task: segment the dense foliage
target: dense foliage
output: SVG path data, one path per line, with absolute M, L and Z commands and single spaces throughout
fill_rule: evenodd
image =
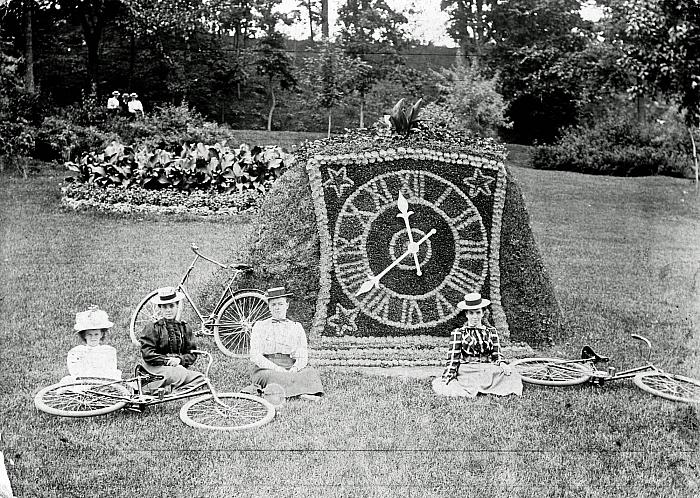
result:
M 690 143 L 687 139 L 686 132 L 681 123 L 672 121 L 673 116 L 652 125 L 641 124 L 625 116 L 615 116 L 591 125 L 568 129 L 555 144 L 536 148 L 532 161 L 534 167 L 540 169 L 566 170 L 584 173 L 623 176 L 641 176 L 652 175 L 689 176 L 692 164 Z
M 290 163 L 293 158 L 276 146 L 256 147 L 251 148 L 244 144 L 234 150 L 222 144 L 206 145 L 199 143 L 195 145 L 184 144 L 179 154 L 161 149 L 134 148 L 114 142 L 101 153 L 89 152 L 83 155 L 79 162 L 66 163 L 72 181 L 103 187 L 113 186 L 128 187 L 136 186 L 147 189 L 158 189 L 171 188 L 186 192 L 201 190 L 214 190 L 222 192 L 253 190 L 265 191 Z

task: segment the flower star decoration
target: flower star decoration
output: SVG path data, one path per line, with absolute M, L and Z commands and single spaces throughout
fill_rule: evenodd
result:
M 327 324 L 334 332 L 337 336 L 352 335 L 358 331 L 355 321 L 359 312 L 359 308 L 347 309 L 338 303 L 334 315 L 328 318 Z
M 338 197 L 339 198 L 343 197 L 345 188 L 349 189 L 354 186 L 354 181 L 348 177 L 346 167 L 342 166 L 339 170 L 328 169 L 329 178 L 323 184 L 323 186 L 333 189 Z
M 480 169 L 476 168 L 474 172 L 473 176 L 469 178 L 464 178 L 463 181 L 469 188 L 468 194 L 472 199 L 482 193 L 489 197 L 492 195 L 489 185 L 495 181 L 495 179 L 482 174 Z

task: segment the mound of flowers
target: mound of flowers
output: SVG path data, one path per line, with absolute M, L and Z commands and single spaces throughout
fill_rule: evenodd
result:
M 228 147 L 222 143 L 211 145 L 184 145 L 178 154 L 160 148 L 151 151 L 144 147 L 137 149 L 114 142 L 101 153 L 89 152 L 83 155 L 79 162 L 67 162 L 68 176 L 62 190 L 62 205 L 75 209 L 92 209 L 125 213 L 186 213 L 198 215 L 229 215 L 256 210 L 272 184 L 293 161 L 293 157 L 277 146 L 251 147 L 244 144 L 237 148 Z

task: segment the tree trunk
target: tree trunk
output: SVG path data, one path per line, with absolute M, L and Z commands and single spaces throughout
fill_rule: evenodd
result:
M 87 47 L 88 56 L 87 61 L 87 70 L 90 95 L 96 95 L 98 76 L 99 52 L 99 45 L 101 40 L 102 28 L 102 13 L 98 6 L 98 12 L 88 11 L 84 12 L 81 18 L 81 22 L 84 37 Z
M 309 18 L 310 36 L 309 40 L 313 43 L 314 42 L 313 15 L 313 8 L 312 0 L 306 0 L 306 4 L 308 12 Z
M 133 75 L 135 70 L 136 48 L 136 38 L 133 32 L 130 35 L 130 42 L 129 65 L 128 83 L 127 88 L 130 93 L 133 85 Z
M 698 191 L 699 181 L 699 172 L 698 155 L 697 148 L 695 140 L 693 133 L 693 127 L 688 126 L 688 130 L 690 135 L 692 145 L 693 159 L 694 166 L 695 180 L 696 192 Z
M 329 0 L 321 0 L 321 14 L 322 32 L 322 36 L 325 41 L 329 38 Z
M 364 128 L 364 97 L 362 97 L 360 101 L 360 121 L 359 126 L 361 129 Z
M 328 121 L 327 138 L 330 138 L 331 134 L 332 118 L 332 113 L 330 108 L 328 111 Z
M 33 32 L 32 19 L 33 1 L 25 0 L 23 4 L 24 30 L 25 38 L 25 48 L 24 52 L 25 66 L 25 75 L 24 80 L 26 89 L 31 93 L 35 93 L 34 67 L 33 48 Z
M 267 127 L 267 131 L 270 132 L 272 127 L 272 121 L 273 113 L 275 109 L 276 105 L 276 99 L 272 77 L 269 80 L 269 87 L 271 98 L 271 105 L 270 110 L 268 116 Z

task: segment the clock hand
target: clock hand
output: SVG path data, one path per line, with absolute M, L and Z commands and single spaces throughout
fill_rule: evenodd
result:
M 401 191 L 400 190 L 397 203 L 400 213 L 396 216 L 404 219 L 408 236 L 409 244 L 409 248 L 414 242 L 410 225 L 409 220 L 410 215 L 414 213 L 408 210 L 408 204 Z M 422 273 L 418 258 L 418 254 L 417 250 L 414 252 L 412 252 L 413 257 L 417 275 L 421 277 Z
M 403 254 L 396 259 L 386 268 L 382 272 L 366 281 L 358 290 L 355 295 L 358 296 L 367 292 L 373 288 L 378 286 L 381 278 L 393 268 L 401 262 L 404 258 L 410 254 L 417 252 L 419 246 L 429 238 L 436 233 L 436 229 L 431 229 L 428 233 L 417 242 L 409 243 L 408 248 Z

